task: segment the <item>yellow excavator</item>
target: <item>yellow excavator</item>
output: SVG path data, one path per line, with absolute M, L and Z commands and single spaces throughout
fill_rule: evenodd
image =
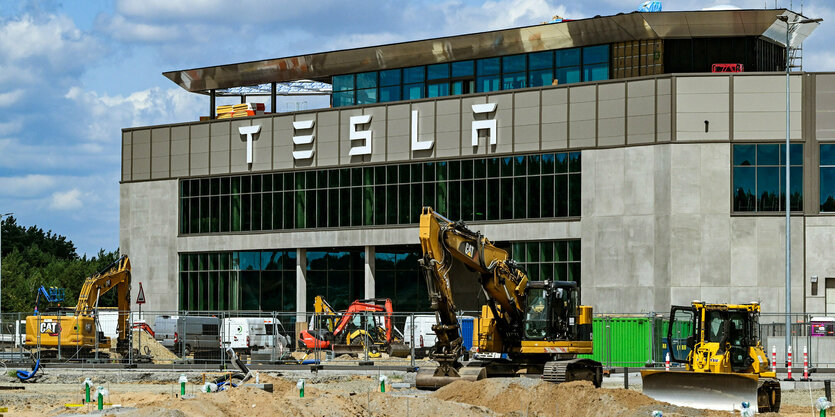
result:
M 421 272 L 427 283 L 431 307 L 436 313 L 437 323 L 432 327 L 438 338 L 430 354 L 438 368 L 421 367 L 416 378 L 416 386 L 420 389 L 436 389 L 458 380 L 478 380 L 486 377 L 540 374 L 542 379 L 554 382 L 589 380 L 598 388 L 603 380 L 601 363 L 588 359 L 578 359 L 577 354 L 592 354 L 592 307 L 578 305 L 578 289 L 575 282 L 530 280 L 524 268 L 508 257 L 508 253 L 477 232 L 470 229 L 462 222 L 454 222 L 425 206 L 420 217 L 419 235 L 423 257 L 419 261 Z M 464 351 L 452 288 L 453 282 L 458 286 L 478 286 L 486 298 L 478 323 L 478 345 L 474 360 L 462 361 L 470 353 Z
M 642 370 L 643 393 L 658 400 L 684 406 L 722 410 L 741 409 L 743 403 L 756 404 L 759 412 L 779 412 L 781 400 L 780 385 L 775 373 L 770 370 L 769 360 L 760 342 L 758 331 L 760 308 L 759 303 L 739 304 L 707 304 L 700 301 L 693 301 L 690 306 L 672 306 L 667 337 L 671 361 L 685 364 L 686 371 Z
M 125 355 L 129 347 L 129 331 L 131 266 L 128 256 L 124 255 L 99 272 L 85 279 L 76 307 L 68 307 L 72 314 L 62 315 L 60 311 L 55 315 L 44 315 L 38 314 L 26 317 L 26 332 L 25 347 L 30 348 L 39 348 L 42 356 L 52 356 L 60 347 L 79 351 L 79 358 L 95 348 L 111 349 L 110 339 L 97 332 L 96 315 L 100 309 L 98 303 L 101 296 L 115 288 L 117 292 L 118 314 L 116 351 Z

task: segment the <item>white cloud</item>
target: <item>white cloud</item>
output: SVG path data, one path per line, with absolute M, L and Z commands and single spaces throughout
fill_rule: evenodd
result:
M 0 93 L 0 107 L 8 107 L 14 104 L 24 95 L 24 91 L 21 89 L 18 89 L 4 93 Z
M 81 191 L 75 188 L 64 192 L 56 192 L 52 194 L 50 208 L 57 210 L 72 210 L 81 208 L 83 205 L 80 198 L 81 196 Z
M 55 178 L 45 175 L 30 174 L 30 175 L 14 177 L 0 177 L 0 189 L 2 189 L 2 195 L 9 197 L 29 197 L 38 195 L 53 187 L 55 183 Z
M 119 142 L 120 136 L 118 132 L 123 128 L 199 120 L 199 115 L 208 114 L 208 97 L 186 92 L 179 88 L 162 89 L 157 87 L 132 93 L 126 96 L 101 94 L 93 91 L 85 91 L 78 87 L 72 87 L 64 96 L 85 110 L 80 116 L 83 121 L 81 125 L 83 136 L 93 141 L 108 142 Z

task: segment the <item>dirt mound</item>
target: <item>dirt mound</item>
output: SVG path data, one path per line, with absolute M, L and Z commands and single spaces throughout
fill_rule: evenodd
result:
M 620 389 L 596 389 L 590 382 L 578 381 L 561 384 L 554 384 L 537 380 L 528 380 L 516 378 L 492 378 L 474 382 L 457 381 L 438 390 L 431 395 L 437 399 L 482 406 L 498 413 L 516 415 L 551 415 L 601 417 L 614 415 L 621 416 L 647 416 L 654 410 L 663 411 L 665 416 L 727 416 L 732 414 L 678 407 L 656 401 L 636 391 Z
M 144 331 L 133 331 L 133 348 L 138 349 L 140 354 L 144 355 L 147 354 L 153 357 L 154 362 L 166 361 L 170 362 L 179 358 L 175 354 L 165 347 Z M 141 339 L 141 350 L 140 347 L 140 337 Z

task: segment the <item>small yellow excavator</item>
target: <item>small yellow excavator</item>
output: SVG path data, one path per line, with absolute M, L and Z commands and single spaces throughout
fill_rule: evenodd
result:
M 677 405 L 720 410 L 731 410 L 740 409 L 743 402 L 757 404 L 759 412 L 779 412 L 781 393 L 779 381 L 769 367 L 769 360 L 760 342 L 758 331 L 760 305 L 756 303 L 735 305 L 729 304 L 706 304 L 700 301 L 693 301 L 690 306 L 672 306 L 667 337 L 671 361 L 686 364 L 686 371 L 642 370 L 643 393 L 655 399 Z
M 98 333 L 96 323 L 96 315 L 100 309 L 98 305 L 99 298 L 108 291 L 116 288 L 118 304 L 117 341 L 116 352 L 127 354 L 129 347 L 129 333 L 131 265 L 128 256 L 124 255 L 116 261 L 99 272 L 85 279 L 76 307 L 68 307 L 72 314 L 62 315 L 60 311 L 54 315 L 41 315 L 39 312 L 26 318 L 26 332 L 25 347 L 30 348 L 39 348 L 42 356 L 53 356 L 59 347 L 80 351 L 78 357 L 83 357 L 95 348 L 111 349 L 110 339 Z
M 579 305 L 577 282 L 530 280 L 524 268 L 508 257 L 507 252 L 461 222 L 454 222 L 425 206 L 420 217 L 419 235 L 423 256 L 419 261 L 421 272 L 427 283 L 431 307 L 436 312 L 437 324 L 431 326 L 438 337 L 430 356 L 440 365 L 436 368 L 421 367 L 416 378 L 416 387 L 420 389 L 436 389 L 458 380 L 477 380 L 487 377 L 538 374 L 544 380 L 555 382 L 586 380 L 599 387 L 602 381 L 602 365 L 594 360 L 577 358 L 578 354 L 592 354 L 592 307 Z M 478 351 L 475 360 L 461 362 L 460 358 L 466 356 L 453 297 L 452 283 L 465 287 L 474 286 L 484 294 L 487 304 L 482 306 L 478 329 Z

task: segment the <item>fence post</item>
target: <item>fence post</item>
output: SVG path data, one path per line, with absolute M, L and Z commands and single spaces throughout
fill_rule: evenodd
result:
M 414 313 L 410 313 L 411 329 L 410 335 L 410 339 L 411 361 L 410 365 L 413 370 L 416 366 L 415 355 L 415 336 L 414 338 L 415 328 Z

